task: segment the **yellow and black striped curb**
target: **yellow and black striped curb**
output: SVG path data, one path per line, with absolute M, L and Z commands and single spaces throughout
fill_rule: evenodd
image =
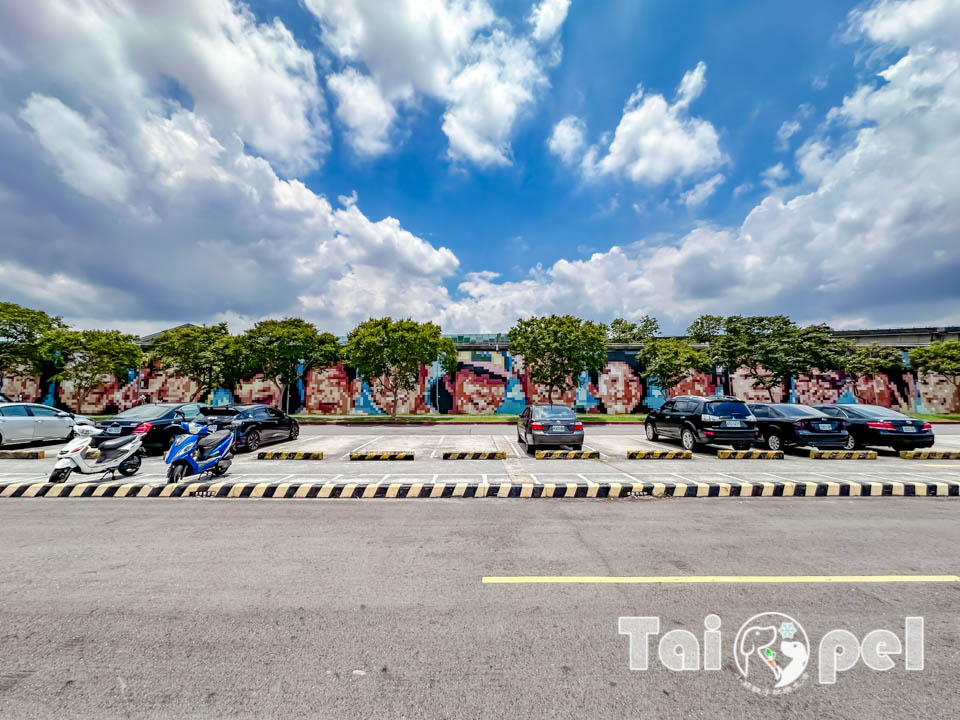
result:
M 449 452 L 445 451 L 442 455 L 442 460 L 506 460 L 506 453 L 503 451 L 483 451 Z
M 717 454 L 717 458 L 722 459 L 765 459 L 780 460 L 784 459 L 784 453 L 780 451 L 739 450 L 718 450 Z
M 681 498 L 730 497 L 851 497 L 896 496 L 919 497 L 960 497 L 960 482 L 802 482 L 658 483 L 652 482 L 614 483 L 488 483 L 469 481 L 406 483 L 351 482 L 347 481 L 307 483 L 237 482 L 231 481 L 164 484 L 107 481 L 84 483 L 22 483 L 0 484 L 0 498 L 64 497 L 75 498 L 98 497 L 162 497 L 269 498 L 279 499 L 344 498 L 588 498 L 667 497 Z
M 323 452 L 291 452 L 259 452 L 257 456 L 257 460 L 322 460 L 324 456 Z
M 42 450 L 0 450 L 0 459 L 43 459 L 46 453 Z
M 935 451 L 924 450 L 920 451 L 901 451 L 898 455 L 903 459 L 941 459 L 960 460 L 960 451 Z
M 535 459 L 599 459 L 599 451 L 584 451 L 535 451 Z
M 627 450 L 627 459 L 643 460 L 646 459 L 692 459 L 692 451 L 686 450 Z
M 858 460 L 865 459 L 874 460 L 878 458 L 877 451 L 825 451 L 811 450 L 809 458 L 814 459 L 851 460 Z
M 414 460 L 414 452 L 400 451 L 381 451 L 379 452 L 358 452 L 350 454 L 350 461 L 356 461 L 394 460 Z

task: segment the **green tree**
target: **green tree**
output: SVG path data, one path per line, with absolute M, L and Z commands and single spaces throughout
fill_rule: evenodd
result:
M 646 344 L 641 354 L 647 377 L 656 378 L 660 387 L 669 398 L 672 389 L 696 372 L 710 372 L 713 367 L 711 359 L 707 353 L 697 348 L 687 341 L 674 338 L 656 338 Z
M 282 320 L 266 320 L 259 322 L 245 334 L 246 351 L 252 369 L 277 385 L 281 392 L 281 401 L 285 411 L 290 411 L 292 403 L 290 388 L 303 379 L 311 370 L 329 367 L 338 362 L 341 356 L 341 349 L 335 336 L 329 333 L 320 333 L 313 324 L 299 318 L 286 318 Z
M 921 376 L 938 375 L 943 377 L 957 389 L 960 389 L 960 341 L 954 340 L 934 342 L 927 346 L 910 351 L 910 363 Z
M 357 326 L 349 333 L 344 350 L 345 361 L 370 383 L 374 383 L 384 392 L 392 396 L 391 416 L 396 419 L 400 392 L 414 390 L 419 382 L 421 367 L 439 360 L 445 373 L 452 376 L 456 369 L 456 347 L 452 340 L 442 336 L 440 327 L 432 323 L 419 323 L 410 319 L 394 320 L 389 317 L 366 320 Z
M 562 391 L 575 388 L 580 373 L 584 371 L 600 371 L 606 360 L 607 327 L 603 324 L 587 321 L 568 315 L 560 316 L 553 315 L 519 320 L 508 333 L 511 354 L 520 355 L 532 381 L 548 387 L 548 396 L 551 403 L 555 389 Z
M 62 345 L 68 348 L 68 359 L 62 370 L 51 379 L 62 382 L 67 381 L 72 382 L 77 393 L 77 411 L 81 412 L 87 397 L 93 389 L 107 382 L 112 378 L 121 378 L 131 369 L 140 369 L 144 356 L 135 341 L 137 337 L 114 330 L 85 330 L 83 331 L 59 331 L 70 335 L 61 340 Z
M 686 331 L 691 341 L 700 344 L 704 344 L 711 343 L 724 332 L 724 318 L 720 316 L 706 314 L 699 317 L 688 327 Z
M 655 337 L 661 331 L 657 319 L 645 314 L 637 323 L 630 322 L 622 318 L 617 318 L 612 321 L 608 330 L 608 339 L 609 343 L 630 344 L 643 344 Z
M 66 333 L 67 325 L 58 317 L 53 317 L 42 311 L 32 309 L 4 301 L 0 305 L 0 384 L 4 375 L 38 377 L 41 388 L 46 388 L 56 374 L 60 372 L 68 359 L 66 343 L 71 339 Z
M 209 326 L 189 326 L 176 328 L 163 332 L 154 339 L 148 355 L 149 359 L 157 363 L 160 369 L 169 371 L 175 375 L 190 378 L 199 388 L 192 399 L 204 397 L 219 387 L 232 387 L 227 380 L 228 375 L 234 372 L 232 352 L 239 341 L 230 335 L 226 322 Z
M 901 370 L 904 364 L 902 351 L 895 347 L 873 344 L 864 346 L 850 346 L 849 351 L 843 358 L 841 368 L 846 375 L 852 391 L 857 399 L 861 399 L 858 390 L 859 381 L 865 377 L 870 377 L 882 373 Z
M 773 391 L 791 377 L 810 374 L 814 372 L 841 369 L 848 346 L 846 342 L 834 336 L 826 325 L 815 325 L 801 328 L 792 323 L 787 316 L 729 316 L 724 322 L 724 334 L 714 339 L 709 348 L 715 362 L 723 365 L 732 372 L 744 367 L 754 387 L 766 390 L 771 402 L 774 400 Z

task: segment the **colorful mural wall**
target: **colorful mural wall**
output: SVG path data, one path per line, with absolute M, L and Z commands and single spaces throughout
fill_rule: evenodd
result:
M 414 391 L 401 393 L 398 405 L 399 414 L 517 414 L 528 404 L 548 400 L 546 389 L 529 381 L 521 358 L 512 356 L 507 351 L 460 350 L 455 378 L 442 377 L 439 365 L 421 368 L 419 383 Z M 89 414 L 111 414 L 141 402 L 195 400 L 198 387 L 188 379 L 175 377 L 148 367 L 130 375 L 126 382 L 102 386 L 89 394 L 82 408 L 77 408 L 77 396 L 70 384 L 44 389 L 33 379 L 4 378 L 1 390 L 10 398 L 51 404 Z M 661 406 L 665 398 L 655 380 L 641 377 L 635 351 L 610 351 L 601 372 L 580 374 L 577 389 L 553 396 L 555 401 L 588 413 L 630 414 Z M 378 415 L 390 413 L 392 396 L 341 365 L 311 374 L 298 390 L 300 411 L 309 413 Z M 943 378 L 918 379 L 911 371 L 860 380 L 857 391 L 860 401 L 906 410 L 933 413 L 953 412 L 960 408 L 960 392 Z M 793 379 L 790 387 L 774 390 L 774 399 L 812 404 L 830 402 L 854 402 L 858 401 L 842 373 L 833 372 Z M 711 395 L 729 393 L 748 400 L 767 401 L 767 392 L 753 388 L 750 380 L 740 372 L 696 375 L 674 389 L 673 394 Z M 210 400 L 215 404 L 250 403 L 280 404 L 280 389 L 259 377 L 243 384 L 235 394 L 219 389 Z

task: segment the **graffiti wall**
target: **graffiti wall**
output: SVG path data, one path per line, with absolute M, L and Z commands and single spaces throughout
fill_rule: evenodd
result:
M 521 359 L 503 351 L 460 350 L 457 370 L 453 378 L 443 376 L 439 364 L 421 368 L 418 384 L 412 391 L 401 391 L 396 405 L 399 414 L 519 414 L 527 404 L 548 401 L 547 389 L 530 381 Z M 120 382 L 104 385 L 90 393 L 80 408 L 78 396 L 69 382 L 55 388 L 41 388 L 35 379 L 4 378 L 1 391 L 13 399 L 47 403 L 89 414 L 110 414 L 142 402 L 205 400 L 215 404 L 264 403 L 279 407 L 281 400 L 280 388 L 260 377 L 244 383 L 235 393 L 218 389 L 211 398 L 197 398 L 198 389 L 193 382 L 147 367 Z M 960 410 L 960 392 L 942 377 L 920 380 L 910 371 L 861 379 L 855 390 L 841 372 L 794 378 L 788 386 L 773 391 L 774 400 L 812 404 L 834 402 L 860 402 L 919 412 L 940 413 Z M 554 394 L 554 400 L 587 413 L 630 414 L 661 406 L 666 398 L 654 379 L 643 378 L 634 351 L 610 351 L 602 371 L 580 374 L 576 389 Z M 294 404 L 306 413 L 385 415 L 392 411 L 393 393 L 339 365 L 322 371 L 309 373 L 305 383 L 294 391 Z M 767 391 L 755 388 L 742 370 L 734 373 L 696 374 L 674 389 L 673 394 L 708 395 L 729 393 L 747 400 L 768 401 Z

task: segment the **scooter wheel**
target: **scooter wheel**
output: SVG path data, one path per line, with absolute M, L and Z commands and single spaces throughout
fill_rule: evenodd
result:
M 121 474 L 125 476 L 132 476 L 141 468 L 141 459 L 139 455 L 134 454 L 118 466 L 118 469 Z
M 178 483 L 186 475 L 186 466 L 181 464 L 175 464 L 170 467 L 167 474 L 167 483 Z
M 211 469 L 211 473 L 215 476 L 223 476 L 228 470 L 230 466 L 223 466 L 222 464 L 218 464 Z
M 67 480 L 72 471 L 72 468 L 59 468 L 53 470 L 49 478 L 49 483 L 62 483 Z

